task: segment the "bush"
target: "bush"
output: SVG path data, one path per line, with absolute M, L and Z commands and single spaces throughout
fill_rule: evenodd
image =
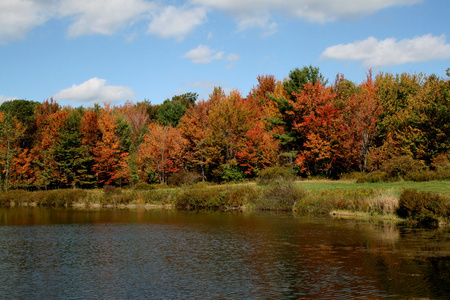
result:
M 233 188 L 228 192 L 224 194 L 224 201 L 227 207 L 239 208 L 244 205 L 251 204 L 256 202 L 260 195 L 260 189 L 256 187 L 248 186 L 240 186 L 242 187 Z
M 296 204 L 295 209 L 298 212 L 304 214 L 308 213 L 327 214 L 335 210 L 342 210 L 357 211 L 369 213 L 378 213 L 383 214 L 393 212 L 396 205 L 395 198 L 381 194 L 378 190 L 374 190 L 370 188 L 353 189 L 349 189 L 323 190 L 319 191 L 309 192 Z
M 425 163 L 419 160 L 415 160 L 410 156 L 406 155 L 404 156 L 400 156 L 394 157 L 388 160 L 383 163 L 382 168 L 386 173 L 388 178 L 393 179 L 397 179 L 404 178 L 408 173 L 417 172 L 422 172 L 427 170 Z
M 429 181 L 438 180 L 440 179 L 440 175 L 438 172 L 434 171 L 423 171 L 421 172 L 415 172 L 409 173 L 404 176 L 404 179 L 408 181 L 423 182 Z
M 389 181 L 389 178 L 386 172 L 383 172 L 378 170 L 370 173 L 368 173 L 358 178 L 356 182 L 359 183 L 374 183 L 378 182 Z
M 258 184 L 262 185 L 266 185 L 273 182 L 277 180 L 294 180 L 295 176 L 290 168 L 284 167 L 271 167 L 261 171 L 258 180 Z
M 32 193 L 22 190 L 11 190 L 9 191 L 0 193 L 0 204 L 3 205 L 8 205 L 12 202 L 19 203 L 27 203 L 31 202 L 30 195 Z
M 201 177 L 200 175 L 194 172 L 186 171 L 187 170 L 182 170 L 180 171 L 172 174 L 168 179 L 168 184 L 171 185 L 179 186 L 189 184 L 193 184 L 199 181 Z
M 228 166 L 224 168 L 222 175 L 222 180 L 226 182 L 242 182 L 245 178 L 244 172 L 241 170 L 236 166 Z
M 137 183 L 133 188 L 133 190 L 143 190 L 148 191 L 146 190 L 151 190 L 155 189 L 155 186 L 145 182 L 139 182 L 141 183 Z
M 259 200 L 256 204 L 257 208 L 263 209 L 274 210 L 293 210 L 294 204 L 302 198 L 303 198 L 305 194 L 303 190 L 298 186 L 296 186 L 293 180 L 280 179 L 270 183 L 263 189 Z
M 431 164 L 434 169 L 438 171 L 445 170 L 450 170 L 450 153 L 440 153 L 434 158 L 432 164 Z
M 437 170 L 436 172 L 438 175 L 436 176 L 440 179 L 437 180 L 450 180 L 450 166 L 449 168 L 445 168 Z
M 120 195 L 122 192 L 123 191 L 119 188 L 110 185 L 106 185 L 103 187 L 103 191 L 105 195 L 105 196 Z
M 77 202 L 83 202 L 87 197 L 87 192 L 86 190 L 78 189 L 67 189 L 65 190 L 57 190 L 55 191 L 57 195 L 58 199 L 56 205 L 60 206 L 69 205 L 69 206 Z
M 412 189 L 407 189 L 400 195 L 399 206 L 396 213 L 401 217 L 413 219 L 425 224 L 430 225 L 437 224 L 440 218 L 448 219 L 450 216 L 450 200 L 440 195 L 427 192 L 422 192 Z
M 224 188 L 211 188 L 204 184 L 201 183 L 190 186 L 185 187 L 180 193 L 176 195 L 174 200 L 175 206 L 179 208 L 190 209 L 215 209 L 225 207 L 226 203 L 223 196 Z
M 340 175 L 339 179 L 342 180 L 359 180 L 365 177 L 366 175 L 366 174 L 362 172 L 358 172 L 357 171 L 349 173 L 344 173 Z

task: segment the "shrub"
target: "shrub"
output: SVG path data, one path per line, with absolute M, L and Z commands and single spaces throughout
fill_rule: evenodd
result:
M 344 180 L 360 180 L 360 179 L 365 177 L 366 175 L 366 174 L 362 172 L 358 172 L 354 171 L 356 172 L 346 173 L 341 174 L 339 179 Z
M 359 183 L 374 183 L 378 182 L 389 181 L 389 179 L 388 175 L 384 172 L 378 170 L 370 173 L 368 173 L 358 178 L 356 182 Z
M 84 202 L 84 201 L 87 197 L 87 192 L 86 190 L 76 189 L 68 189 L 64 190 L 55 191 L 57 194 L 58 198 L 57 205 L 61 206 L 66 205 L 72 205 L 73 203 L 80 202 Z
M 138 191 L 134 193 L 133 194 L 133 200 L 134 200 L 138 203 L 142 204 L 146 203 L 153 204 L 163 204 L 161 205 L 172 204 L 175 195 L 179 192 L 178 189 L 167 189 L 167 186 L 166 189 L 158 189 L 142 191 Z
M 256 206 L 261 209 L 276 210 L 292 210 L 296 201 L 300 200 L 305 194 L 303 190 L 293 182 L 293 180 L 280 179 L 272 182 L 263 188 L 260 198 Z
M 290 168 L 284 167 L 271 167 L 261 171 L 258 180 L 258 184 L 262 185 L 266 185 L 273 182 L 277 180 L 294 180 L 295 176 Z
M 403 156 L 397 156 L 392 158 L 388 160 L 383 163 L 382 168 L 386 173 L 388 177 L 393 179 L 404 178 L 408 173 L 425 171 L 427 168 L 424 162 L 418 160 L 414 160 L 411 156 L 405 155 Z
M 106 185 L 103 187 L 103 191 L 106 196 L 118 195 L 122 193 L 122 190 L 119 188 L 110 185 Z
M 230 190 L 224 194 L 224 201 L 227 207 L 231 207 L 238 208 L 244 205 L 251 204 L 256 202 L 260 195 L 260 189 L 256 187 L 248 186 L 240 186 L 242 187 L 237 187 Z
M 133 188 L 133 190 L 151 190 L 155 189 L 155 186 L 145 182 L 139 182 L 141 183 L 137 183 Z
M 404 179 L 410 181 L 421 182 L 437 180 L 440 180 L 438 172 L 434 171 L 422 171 L 420 172 L 413 172 L 409 173 L 404 176 Z
M 245 178 L 244 172 L 241 170 L 236 166 L 228 166 L 223 169 L 222 177 L 221 175 L 223 181 L 228 182 L 240 182 L 244 180 Z
M 200 175 L 194 172 L 186 171 L 187 170 L 182 170 L 180 171 L 172 174 L 168 179 L 168 184 L 171 185 L 179 186 L 189 184 L 193 184 L 199 181 L 201 177 Z
M 0 193 L 0 204 L 3 205 L 8 205 L 12 202 L 19 203 L 27 203 L 31 201 L 30 196 L 31 193 L 23 190 L 11 190 L 9 191 Z
M 327 214 L 335 210 L 345 210 L 363 212 L 374 214 L 384 214 L 393 213 L 397 207 L 397 198 L 393 195 L 382 193 L 380 191 L 369 188 L 362 188 L 360 189 L 349 189 L 325 190 L 306 193 L 302 199 L 296 203 L 295 210 L 299 213 L 305 214 L 308 213 Z
M 450 216 L 450 200 L 437 194 L 426 192 L 422 192 L 412 189 L 406 189 L 401 195 L 399 201 L 399 206 L 397 210 L 397 213 L 400 217 L 413 219 L 426 224 L 434 224 L 438 222 L 440 218 L 448 219 Z
M 439 180 L 450 180 L 450 167 L 446 168 L 445 168 L 437 170 L 436 172 L 438 175 Z
M 210 188 L 203 184 L 196 184 L 194 185 L 185 187 L 180 193 L 175 196 L 174 202 L 176 207 L 187 209 L 215 209 L 227 206 L 225 201 L 223 192 L 226 190 L 223 188 Z
M 442 170 L 450 170 L 450 153 L 440 153 L 433 159 L 432 164 L 431 164 L 434 169 L 439 171 Z

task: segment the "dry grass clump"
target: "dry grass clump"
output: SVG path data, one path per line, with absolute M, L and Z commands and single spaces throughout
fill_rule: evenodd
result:
M 392 193 L 383 192 L 369 188 L 362 188 L 360 189 L 341 189 L 316 191 L 312 192 L 310 191 L 306 193 L 305 197 L 298 201 L 295 207 L 296 211 L 303 214 L 310 213 L 327 214 L 335 210 L 344 210 L 356 212 L 362 212 L 374 214 L 389 214 L 394 213 L 398 205 L 397 197 Z
M 369 200 L 369 211 L 371 212 L 375 212 L 386 215 L 389 214 L 393 214 L 395 213 L 397 209 L 399 204 L 399 200 L 397 196 L 394 194 L 389 192 L 387 193 L 382 193 Z
M 275 210 L 293 210 L 295 203 L 301 200 L 305 195 L 303 189 L 296 185 L 293 180 L 282 178 L 271 182 L 262 188 L 260 196 L 252 203 L 254 207 L 258 209 Z

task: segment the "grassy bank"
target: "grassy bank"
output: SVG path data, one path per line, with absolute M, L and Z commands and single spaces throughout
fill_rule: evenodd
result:
M 349 213 L 362 213 L 369 217 L 394 218 L 403 210 L 402 218 L 444 222 L 450 219 L 450 181 L 412 182 L 357 183 L 350 181 L 313 180 L 296 182 L 288 179 L 277 179 L 264 184 L 249 183 L 245 184 L 212 185 L 205 183 L 199 183 L 182 187 L 170 188 L 163 185 L 152 186 L 146 185 L 137 186 L 132 189 L 123 189 L 112 187 L 106 187 L 102 189 L 90 190 L 75 189 L 29 192 L 18 190 L 0 193 L 0 204 L 5 205 L 17 204 L 24 205 L 53 206 L 93 206 L 146 205 L 169 206 L 185 209 L 253 209 L 294 211 L 299 214 L 328 214 L 338 211 Z
M 450 180 L 438 181 L 417 182 L 409 181 L 384 182 L 368 183 L 356 183 L 355 180 L 305 180 L 305 181 L 296 182 L 300 187 L 307 191 L 337 190 L 351 190 L 368 189 L 379 190 L 385 192 L 390 192 L 398 196 L 402 193 L 404 189 L 415 189 L 420 191 L 436 193 L 442 194 L 450 196 Z

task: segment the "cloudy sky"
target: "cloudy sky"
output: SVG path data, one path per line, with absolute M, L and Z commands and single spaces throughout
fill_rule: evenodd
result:
M 363 79 L 371 67 L 374 72 L 435 74 L 445 78 L 445 70 L 450 67 L 450 1 L 446 0 L 189 0 L 182 1 L 119 0 L 0 0 L 0 102 L 15 98 L 42 101 L 52 97 L 62 105 L 83 106 L 106 102 L 121 104 L 128 100 L 135 102 L 148 99 L 155 105 L 174 95 L 189 92 L 196 92 L 205 99 L 215 86 L 221 86 L 227 91 L 238 88 L 245 96 L 257 82 L 256 76 L 270 74 L 282 81 L 293 68 L 311 65 L 319 67 L 324 76 L 332 82 L 338 73 L 359 84 Z

